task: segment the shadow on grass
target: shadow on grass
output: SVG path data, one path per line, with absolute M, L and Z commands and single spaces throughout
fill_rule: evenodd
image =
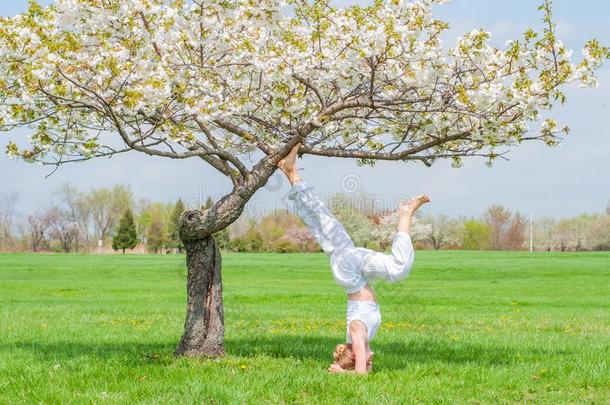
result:
M 374 342 L 373 349 L 376 354 L 376 370 L 404 369 L 415 363 L 423 364 L 432 363 L 461 364 L 472 363 L 484 366 L 512 364 L 519 353 L 519 349 L 502 346 L 486 345 L 475 345 L 462 342 L 456 345 L 446 339 L 427 337 L 411 341 L 382 343 Z M 106 361 L 117 360 L 126 361 L 132 364 L 150 364 L 167 365 L 173 362 L 173 353 L 176 342 L 161 342 L 153 343 L 131 342 L 43 342 L 16 342 L 0 344 L 0 351 L 22 351 L 44 361 L 58 361 L 84 357 L 90 357 Z M 226 349 L 229 356 L 251 357 L 259 355 L 275 358 L 309 360 L 320 362 L 322 366 L 327 366 L 332 358 L 332 352 L 338 340 L 328 337 L 314 336 L 274 335 L 273 336 L 231 337 L 226 338 Z M 546 350 L 529 348 L 523 354 L 544 357 L 552 354 Z M 553 353 L 557 355 L 556 349 Z
M 104 342 L 100 343 L 90 342 L 81 342 L 59 341 L 51 342 L 35 341 L 33 342 L 16 342 L 0 344 L 0 353 L 4 351 L 13 352 L 24 352 L 43 361 L 59 361 L 84 357 L 94 358 L 98 360 L 121 360 L 133 362 L 151 363 L 155 362 L 162 363 L 170 363 L 172 354 L 176 347 L 176 343 L 153 343 L 131 342 Z
M 437 362 L 450 364 L 473 363 L 484 365 L 506 365 L 514 362 L 518 351 L 517 349 L 490 345 L 486 346 L 462 343 L 455 345 L 449 341 L 430 337 L 414 341 L 383 343 L 373 342 L 372 347 L 376 357 L 376 369 L 404 369 L 415 363 L 423 364 Z M 237 339 L 231 338 L 226 341 L 228 353 L 247 357 L 257 355 L 265 355 L 278 358 L 288 358 L 309 359 L 326 363 L 332 362 L 332 352 L 336 344 L 341 343 L 335 339 L 315 336 L 306 336 L 280 335 L 278 336 L 265 336 L 245 337 Z M 547 351 L 541 350 L 528 349 L 526 353 L 544 355 Z

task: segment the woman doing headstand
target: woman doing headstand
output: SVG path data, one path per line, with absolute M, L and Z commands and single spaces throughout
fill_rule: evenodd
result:
M 292 186 L 287 198 L 295 202 L 296 211 L 320 245 L 322 249 L 329 257 L 334 280 L 347 292 L 347 320 L 346 343 L 337 345 L 333 353 L 334 361 L 328 369 L 332 372 L 341 372 L 354 370 L 358 373 L 366 373 L 372 369 L 372 352 L 369 345 L 381 323 L 379 306 L 369 280 L 378 278 L 393 282 L 401 280 L 408 276 L 414 260 L 414 250 L 410 236 L 411 221 L 414 213 L 422 205 L 430 201 L 429 196 L 425 194 L 400 203 L 398 208 L 399 222 L 392 244 L 391 255 L 360 247 L 356 247 L 343 226 L 318 197 L 314 196 L 299 175 L 295 163 L 300 144 L 296 144 L 285 158 L 278 163 L 278 167 L 285 173 Z

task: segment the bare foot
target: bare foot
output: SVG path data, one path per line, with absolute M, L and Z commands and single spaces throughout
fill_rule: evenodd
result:
M 422 205 L 430 202 L 430 197 L 426 194 L 414 197 L 406 201 L 401 202 L 399 205 L 399 214 L 404 215 L 413 215 L 417 209 L 419 209 Z
M 300 180 L 296 167 L 296 159 L 301 143 L 297 143 L 291 150 L 288 155 L 278 162 L 277 165 L 288 178 L 291 183 L 293 184 L 299 180 Z
M 291 149 L 288 155 L 278 162 L 277 166 L 286 173 L 291 171 L 294 169 L 297 155 L 299 149 L 302 144 L 298 143 Z

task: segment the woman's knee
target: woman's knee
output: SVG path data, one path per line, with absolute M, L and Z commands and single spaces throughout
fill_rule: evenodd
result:
M 392 282 L 400 281 L 408 276 L 412 267 L 413 261 L 410 256 L 407 260 L 397 259 L 399 258 L 394 258 L 394 263 L 391 274 Z

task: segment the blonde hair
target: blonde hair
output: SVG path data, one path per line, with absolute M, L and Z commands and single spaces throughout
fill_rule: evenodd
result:
M 353 353 L 351 344 L 338 344 L 335 349 L 335 353 L 333 354 L 335 361 L 342 369 L 347 370 L 353 370 L 355 367 L 355 361 Z

